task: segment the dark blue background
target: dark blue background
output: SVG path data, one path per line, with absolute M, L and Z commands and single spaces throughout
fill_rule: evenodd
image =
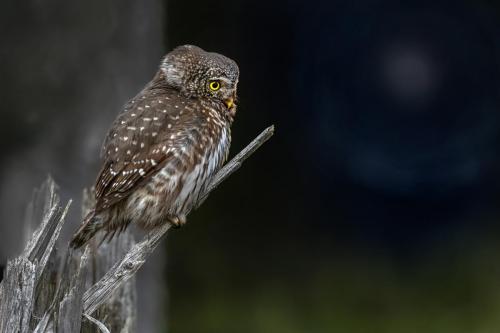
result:
M 264 194 L 251 187 L 252 194 L 265 201 L 263 223 L 288 228 L 295 224 L 305 224 L 305 228 L 366 244 L 371 242 L 399 253 L 402 248 L 411 252 L 436 237 L 438 242 L 452 234 L 454 229 L 473 227 L 498 214 L 499 177 L 500 73 L 499 8 L 486 2 L 460 1 L 373 1 L 241 2 L 231 5 L 227 2 L 209 10 L 196 1 L 171 3 L 169 21 L 169 45 L 173 45 L 196 40 L 207 48 L 220 49 L 239 60 L 241 71 L 241 107 L 235 127 L 236 142 L 271 122 L 277 125 L 277 137 L 255 166 Z M 189 9 L 194 12 L 194 25 L 187 25 L 181 13 Z M 259 170 L 258 163 L 267 163 L 265 170 Z M 250 213 L 253 220 L 258 215 Z

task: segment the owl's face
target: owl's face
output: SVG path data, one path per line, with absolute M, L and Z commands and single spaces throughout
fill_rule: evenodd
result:
M 239 71 L 237 64 L 232 60 L 220 54 L 207 52 L 198 47 L 191 45 L 186 45 L 178 47 L 166 55 L 161 65 L 168 84 L 189 97 L 203 97 L 216 100 L 225 104 L 231 113 L 235 112 L 235 104 Z

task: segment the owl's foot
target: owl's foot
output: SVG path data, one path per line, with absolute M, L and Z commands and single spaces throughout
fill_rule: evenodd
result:
M 174 228 L 179 228 L 183 226 L 186 222 L 186 217 L 183 215 L 176 215 L 178 216 L 173 216 L 169 217 L 169 223 L 171 223 Z

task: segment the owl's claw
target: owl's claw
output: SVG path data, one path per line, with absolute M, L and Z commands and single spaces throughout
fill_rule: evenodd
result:
M 169 218 L 169 222 L 171 223 L 173 227 L 177 229 L 183 226 L 186 222 L 186 217 L 184 216 L 173 216 Z

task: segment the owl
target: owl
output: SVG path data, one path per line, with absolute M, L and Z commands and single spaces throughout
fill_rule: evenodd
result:
M 128 102 L 109 130 L 101 151 L 102 166 L 95 184 L 95 205 L 71 240 L 71 247 L 76 248 L 83 246 L 99 231 L 106 232 L 104 237 L 109 239 L 132 223 L 146 230 L 151 230 L 165 223 L 178 227 L 186 223 L 186 216 L 194 206 L 214 175 L 227 159 L 231 140 L 231 127 L 236 111 L 236 96 L 239 73 L 238 65 L 232 60 L 220 54 L 207 52 L 197 46 L 185 45 L 176 48 L 164 57 L 155 76 L 140 93 Z

